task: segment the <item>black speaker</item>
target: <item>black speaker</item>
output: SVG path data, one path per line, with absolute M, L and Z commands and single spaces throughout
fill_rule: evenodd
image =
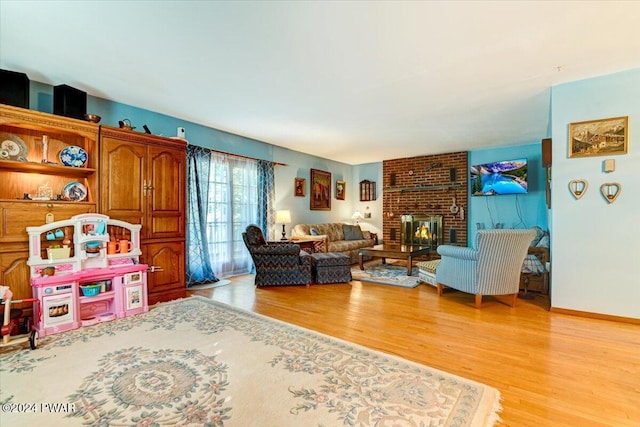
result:
M 457 229 L 453 228 L 452 227 L 449 231 L 449 239 L 450 243 L 457 243 Z
M 545 138 L 547 139 L 542 139 L 542 163 L 544 167 L 546 167 L 551 166 L 552 162 L 552 139 L 550 138 Z
M 457 177 L 456 168 L 454 167 L 455 168 L 450 168 L 449 172 L 450 174 L 450 182 L 455 182 Z
M 85 92 L 67 85 L 59 85 L 54 87 L 53 104 L 54 102 L 54 114 L 83 120 L 86 113 L 87 93 Z
M 30 82 L 28 77 L 25 73 L 21 73 L 7 70 L 0 69 L 0 103 L 29 109 L 29 96 Z

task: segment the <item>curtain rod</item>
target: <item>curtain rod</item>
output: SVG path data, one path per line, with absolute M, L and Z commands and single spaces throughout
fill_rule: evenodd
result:
M 231 153 L 226 152 L 219 150 L 208 148 L 211 151 L 227 155 L 232 156 L 254 160 L 263 160 L 265 159 L 260 159 L 253 157 L 242 155 Z M 286 164 L 278 162 L 274 162 L 272 161 L 273 164 L 277 166 L 288 166 L 288 164 Z

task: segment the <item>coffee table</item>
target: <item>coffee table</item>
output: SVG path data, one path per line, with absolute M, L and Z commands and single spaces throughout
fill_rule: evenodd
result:
M 382 262 L 385 263 L 385 258 L 398 259 L 407 259 L 407 275 L 410 276 L 412 272 L 412 262 L 414 257 L 424 255 L 428 255 L 430 250 L 431 249 L 427 246 L 403 245 L 391 244 L 384 244 L 360 249 L 359 254 L 359 259 L 360 269 L 364 271 L 364 257 L 367 256 L 382 258 Z

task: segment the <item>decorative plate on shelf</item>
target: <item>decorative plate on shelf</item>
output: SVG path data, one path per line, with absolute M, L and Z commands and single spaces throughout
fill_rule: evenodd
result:
M 75 167 L 84 167 L 88 159 L 88 155 L 84 149 L 78 146 L 69 146 L 60 151 L 59 158 L 62 164 L 66 166 Z
M 28 154 L 28 149 L 26 143 L 20 138 L 18 136 L 7 133 L 0 133 L 0 150 L 2 150 L 2 159 L 15 160 L 25 161 Z
M 63 189 L 63 195 L 65 199 L 75 201 L 81 201 L 85 200 L 88 194 L 86 187 L 82 184 L 78 182 L 69 182 Z

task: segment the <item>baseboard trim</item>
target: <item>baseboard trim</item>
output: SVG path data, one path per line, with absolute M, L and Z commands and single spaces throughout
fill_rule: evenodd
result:
M 549 311 L 554 313 L 565 314 L 596 319 L 613 321 L 617 322 L 635 324 L 640 326 L 640 319 L 618 316 L 596 313 L 567 309 L 561 308 L 551 307 Z

